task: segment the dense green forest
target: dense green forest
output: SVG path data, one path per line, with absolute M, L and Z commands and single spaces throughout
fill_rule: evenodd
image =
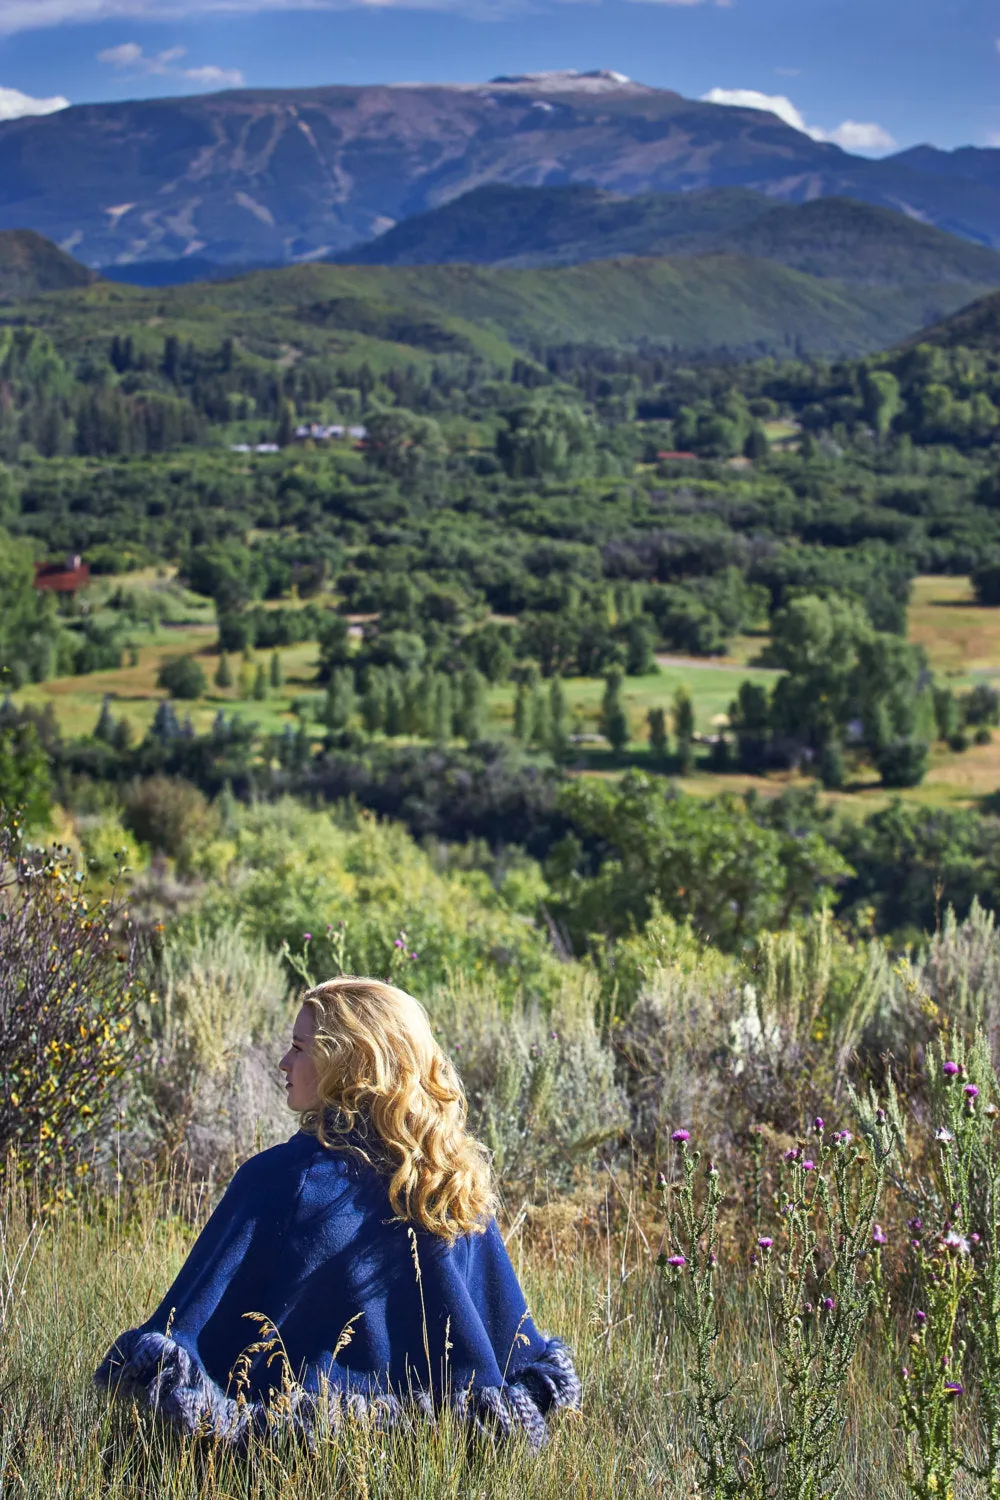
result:
M 353 328 L 354 354 L 265 345 L 233 334 L 182 337 L 167 315 L 132 324 L 138 294 L 96 285 L 33 302 L 43 329 L 11 317 L 0 334 L 2 589 L 0 644 L 9 688 L 118 667 L 134 649 L 150 594 L 127 586 L 129 571 L 171 569 L 215 610 L 215 664 L 182 655 L 159 673 L 167 698 L 141 745 L 108 705 L 91 741 L 77 741 L 12 700 L 5 709 L 9 781 L 71 801 L 88 777 L 123 789 L 140 777 L 183 777 L 203 795 L 351 797 L 430 836 L 521 845 L 545 863 L 567 941 L 586 947 L 595 911 L 620 930 L 664 906 L 730 943 L 833 893 L 845 913 L 874 910 L 885 931 L 925 926 L 934 919 L 933 874 L 904 895 L 886 871 L 908 839 L 928 872 L 955 866 L 955 900 L 988 895 L 992 823 L 957 810 L 945 826 L 914 809 L 859 831 L 807 798 L 748 805 L 722 800 L 713 814 L 747 850 L 762 841 L 786 872 L 770 892 L 733 897 L 740 917 L 705 914 L 693 877 L 679 903 L 640 854 L 636 890 L 611 903 L 601 885 L 624 860 L 625 800 L 609 809 L 571 797 L 562 780 L 585 751 L 564 690 L 575 679 L 604 679 L 599 728 L 618 774 L 635 765 L 639 799 L 662 796 L 669 776 L 701 764 L 720 776 L 796 769 L 834 791 L 874 773 L 889 790 L 919 784 L 935 745 L 955 751 L 990 739 L 1000 700 L 988 680 L 957 693 L 905 638 L 911 580 L 918 574 L 971 574 L 983 603 L 1000 599 L 1000 474 L 996 466 L 1000 357 L 941 335 L 863 360 L 774 359 L 690 363 L 668 349 L 529 344 L 493 362 L 480 350 L 433 347 L 444 325 Z M 773 674 L 742 682 L 721 728 L 697 724 L 682 695 L 649 713 L 646 758 L 630 762 L 621 683 L 657 672 L 657 653 L 711 660 L 742 639 Z M 281 681 L 280 651 L 302 641 L 316 642 L 315 682 L 275 740 L 224 716 L 207 736 L 184 726 L 183 703 L 230 684 L 239 658 L 272 652 L 272 683 Z M 38 593 L 33 562 L 78 553 L 95 574 L 119 577 L 100 609 Z M 279 273 L 185 290 L 182 297 L 228 309 L 281 296 Z M 491 746 L 487 694 L 510 683 L 516 748 Z M 685 847 L 705 821 L 668 790 L 663 815 Z M 249 673 L 246 698 L 268 692 L 263 663 Z M 97 341 L 93 307 L 122 326 Z M 780 848 L 812 847 L 803 874 Z M 47 766 L 31 769 L 31 740 Z

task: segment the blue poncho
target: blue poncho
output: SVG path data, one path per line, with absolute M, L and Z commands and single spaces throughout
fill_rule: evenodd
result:
M 251 1159 L 239 1169 L 167 1294 L 146 1323 L 119 1336 L 96 1372 L 95 1381 L 158 1411 L 190 1433 L 209 1433 L 233 1443 L 284 1425 L 312 1436 L 349 1410 L 391 1420 L 412 1409 L 431 1412 L 449 1404 L 474 1424 L 505 1435 L 521 1428 L 536 1449 L 546 1438 L 544 1416 L 554 1407 L 579 1405 L 579 1383 L 566 1348 L 537 1331 L 495 1222 L 451 1243 L 393 1219 L 384 1176 L 352 1154 L 323 1147 L 314 1136 L 300 1130 L 292 1139 Z

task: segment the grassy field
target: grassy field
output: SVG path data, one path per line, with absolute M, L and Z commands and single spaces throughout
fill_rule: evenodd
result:
M 181 1264 L 208 1209 L 203 1191 L 179 1193 L 160 1183 L 124 1202 L 87 1195 L 71 1211 L 34 1218 L 18 1194 L 4 1206 L 5 1235 L 0 1243 L 0 1274 L 17 1314 L 0 1324 L 0 1380 L 6 1393 L 0 1418 L 0 1463 L 7 1479 L 3 1491 L 22 1500 L 77 1500 L 99 1494 L 118 1500 L 242 1497 L 246 1500 L 442 1500 L 565 1500 L 616 1500 L 623 1494 L 685 1500 L 700 1493 L 692 1449 L 695 1437 L 690 1351 L 675 1327 L 655 1266 L 661 1228 L 653 1209 L 612 1178 L 607 1197 L 557 1201 L 520 1215 L 508 1247 L 539 1324 L 572 1342 L 583 1384 L 583 1410 L 557 1421 L 550 1446 L 534 1460 L 517 1443 L 497 1451 L 484 1444 L 470 1444 L 448 1423 L 380 1432 L 364 1421 L 350 1420 L 312 1454 L 301 1444 L 237 1460 L 208 1444 L 175 1442 L 126 1403 L 114 1408 L 90 1386 L 90 1374 L 118 1332 L 146 1317 Z M 847 1427 L 840 1437 L 844 1479 L 854 1500 L 900 1500 L 909 1492 L 901 1477 L 902 1444 L 894 1414 L 896 1378 L 883 1340 L 872 1340 L 849 1378 Z M 732 1402 L 748 1444 L 758 1440 L 776 1421 L 775 1344 L 757 1301 L 745 1300 L 728 1275 L 718 1293 L 724 1302 L 720 1365 L 738 1383 Z M 967 1500 L 975 1491 L 960 1482 L 954 1500 Z
M 126 717 L 139 737 L 147 730 L 163 692 L 155 685 L 158 668 L 170 656 L 191 653 L 200 659 L 210 686 L 204 698 L 177 706 L 199 732 L 208 728 L 219 709 L 253 721 L 262 732 L 277 732 L 293 720 L 293 703 L 304 694 L 315 693 L 316 646 L 309 642 L 280 651 L 284 685 L 261 701 L 240 693 L 241 660 L 231 658 L 234 686 L 224 691 L 211 686 L 218 660 L 214 647 L 216 634 L 211 606 L 153 572 L 100 582 L 96 603 L 98 618 L 112 618 L 103 605 L 116 583 L 151 591 L 171 589 L 173 620 L 131 632 L 138 651 L 138 664 L 79 677 L 55 679 L 21 690 L 16 701 L 40 706 L 51 702 L 64 733 L 74 736 L 92 731 L 106 693 L 113 698 L 116 715 Z M 683 686 L 693 699 L 698 734 L 710 734 L 722 724 L 741 682 L 748 678 L 769 686 L 778 674 L 749 665 L 765 644 L 760 637 L 737 637 L 728 656 L 707 661 L 661 655 L 658 674 L 625 680 L 623 694 L 633 739 L 620 761 L 595 744 L 581 752 L 581 770 L 615 773 L 626 763 L 644 763 L 647 712 L 657 705 L 669 711 L 674 692 Z M 915 580 L 909 618 L 909 639 L 924 647 L 935 673 L 960 691 L 982 681 L 1000 682 L 1000 611 L 976 606 L 967 578 L 926 576 Z M 923 784 L 904 795 L 926 806 L 969 805 L 1000 788 L 1000 735 L 959 755 L 937 746 Z M 736 774 L 718 775 L 700 770 L 681 781 L 686 790 L 702 795 L 755 788 L 771 796 L 806 779 L 790 773 L 758 777 Z M 598 679 L 573 679 L 565 683 L 572 733 L 597 734 L 604 683 Z M 489 733 L 500 738 L 512 738 L 514 688 L 510 684 L 491 689 L 488 696 Z M 830 797 L 836 802 L 861 812 L 885 804 L 889 797 L 873 776 L 870 783 Z M 268 663 L 270 653 L 260 652 L 254 660 Z

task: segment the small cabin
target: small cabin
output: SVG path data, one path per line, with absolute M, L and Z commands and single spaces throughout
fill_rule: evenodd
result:
M 73 595 L 90 584 L 90 569 L 78 554 L 71 554 L 61 561 L 53 562 L 35 562 L 34 588 L 66 595 Z

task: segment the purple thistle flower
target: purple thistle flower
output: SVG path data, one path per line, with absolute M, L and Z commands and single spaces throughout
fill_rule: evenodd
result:
M 907 1227 L 913 1232 L 918 1233 L 922 1230 L 922 1220 L 915 1217 L 908 1221 Z
M 766 1236 L 758 1237 L 757 1243 L 760 1248 L 764 1250 L 770 1250 L 773 1245 L 773 1238 Z
M 880 1225 L 877 1223 L 873 1226 L 872 1239 L 874 1244 L 878 1246 L 885 1245 L 888 1241 L 888 1237 Z
M 683 1145 L 690 1140 L 690 1132 L 685 1129 L 677 1129 L 672 1133 L 671 1140 L 678 1145 Z
M 945 1394 L 950 1398 L 956 1398 L 964 1395 L 964 1387 L 961 1382 L 955 1381 L 945 1382 L 944 1389 Z
M 824 1121 L 822 1117 L 816 1116 L 813 1122 L 813 1129 L 816 1134 L 821 1134 L 824 1128 Z
M 410 959 L 414 961 L 418 959 L 418 954 L 415 950 L 410 953 Z
M 676 1254 L 667 1258 L 667 1264 L 672 1267 L 677 1268 L 682 1268 L 686 1263 L 686 1258 L 681 1254 Z
M 398 949 L 401 949 L 405 946 L 403 941 L 401 938 L 397 938 L 394 942 L 394 946 Z
M 789 1162 L 797 1160 L 801 1154 L 799 1148 L 792 1148 L 784 1152 L 784 1159 Z
M 917 1310 L 914 1314 L 914 1321 L 919 1325 L 923 1325 L 927 1320 L 927 1316 L 925 1312 L 921 1310 Z
M 942 1072 L 945 1077 L 949 1079 L 958 1075 L 961 1070 L 959 1064 L 952 1060 L 946 1060 L 942 1066 Z
M 970 1242 L 975 1245 L 980 1243 L 980 1237 L 977 1233 L 973 1233 L 970 1237 Z
M 853 1135 L 850 1131 L 845 1129 L 835 1133 L 833 1138 L 836 1145 L 847 1145 L 851 1143 L 853 1139 Z
M 657 1173 L 657 1185 L 661 1190 L 667 1186 L 667 1179 L 662 1171 Z
M 802 1162 L 802 1169 L 807 1172 L 815 1170 L 815 1164 L 812 1160 L 808 1159 Z
M 312 936 L 311 932 L 306 932 L 302 935 L 305 942 L 309 942 L 312 940 Z
M 967 1084 L 964 1088 L 964 1093 L 967 1099 L 973 1100 L 979 1096 L 979 1090 L 977 1086 L 973 1084 Z
M 835 1303 L 834 1299 L 830 1297 L 823 1298 L 822 1305 L 823 1309 L 828 1312 L 832 1312 L 835 1307 Z

